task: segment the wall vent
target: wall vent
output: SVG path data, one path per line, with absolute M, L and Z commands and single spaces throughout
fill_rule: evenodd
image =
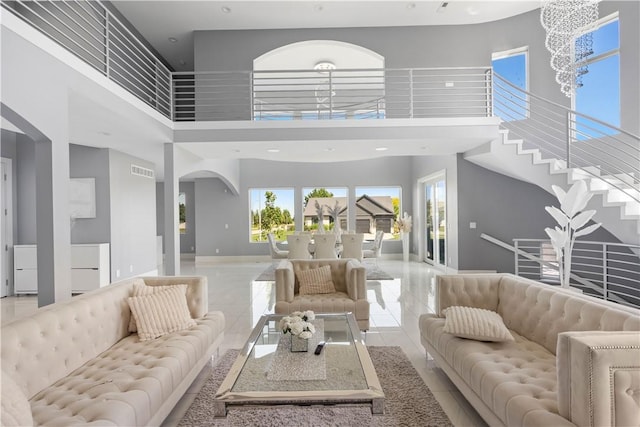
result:
M 153 170 L 151 169 L 140 166 L 133 164 L 131 164 L 131 174 L 147 178 L 154 179 L 155 175 Z

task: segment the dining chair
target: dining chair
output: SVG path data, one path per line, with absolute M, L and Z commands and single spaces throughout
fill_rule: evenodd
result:
M 270 255 L 272 259 L 287 259 L 290 251 L 282 250 L 277 246 L 276 239 L 273 233 L 268 233 L 267 236 L 269 244 Z
M 338 258 L 336 251 L 336 240 L 337 236 L 332 233 L 327 234 L 316 234 L 314 237 L 315 246 L 315 250 L 314 257 L 317 259 L 334 259 Z
M 384 234 L 384 231 L 378 230 L 375 235 L 373 247 L 369 249 L 363 250 L 363 258 L 365 259 L 370 258 L 374 258 L 377 266 L 377 259 L 381 256 L 381 252 Z
M 289 250 L 288 259 L 310 259 L 311 255 L 309 251 L 309 245 L 311 240 L 311 236 L 306 234 L 302 234 L 298 235 L 288 235 L 287 239 Z
M 342 240 L 343 252 L 342 250 L 341 258 L 355 258 L 362 262 L 363 256 L 363 250 L 362 246 L 363 244 L 364 235 L 360 233 L 355 234 L 342 234 L 341 238 Z

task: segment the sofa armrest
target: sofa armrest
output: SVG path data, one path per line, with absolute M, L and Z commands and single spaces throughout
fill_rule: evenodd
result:
M 276 288 L 275 292 L 276 302 L 282 301 L 291 302 L 293 301 L 294 295 L 295 275 L 292 263 L 288 260 L 282 260 L 278 265 L 275 271 L 275 282 Z
M 193 318 L 200 318 L 209 312 L 208 301 L 208 285 L 207 278 L 204 276 L 151 276 L 142 278 L 147 286 L 164 286 L 182 284 L 188 284 L 186 296 L 189 309 Z
M 441 275 L 437 277 L 435 293 L 436 297 L 436 314 L 440 315 L 444 309 L 450 306 L 466 306 L 486 309 L 493 311 L 497 311 L 498 305 L 498 292 L 501 275 L 489 274 L 461 274 L 459 275 Z
M 561 415 L 579 426 L 617 426 L 636 425 L 640 419 L 640 407 L 637 402 L 640 395 L 640 333 L 636 331 L 585 331 L 581 332 L 567 332 L 558 334 L 557 355 L 558 389 L 558 408 Z
M 349 297 L 354 300 L 362 299 L 366 299 L 366 269 L 357 259 L 350 259 L 346 265 L 346 286 Z

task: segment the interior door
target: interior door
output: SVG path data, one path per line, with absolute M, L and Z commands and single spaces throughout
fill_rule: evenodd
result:
M 1 223 L 0 227 L 2 260 L 0 268 L 1 273 L 0 292 L 0 297 L 6 297 L 9 293 L 9 273 L 11 266 L 9 249 L 12 244 L 11 231 L 12 224 L 11 224 L 8 216 L 10 207 L 9 197 L 11 197 L 10 186 L 10 182 L 6 180 L 10 175 L 10 168 L 6 159 L 2 159 L 1 164 L 0 178 L 1 182 L 1 194 L 0 192 L 1 208 L 0 215 L 1 219 Z

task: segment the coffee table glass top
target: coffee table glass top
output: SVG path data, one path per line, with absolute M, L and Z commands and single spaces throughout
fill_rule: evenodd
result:
M 309 341 L 308 352 L 290 352 L 290 334 L 284 335 L 277 325 L 282 315 L 270 315 L 262 316 L 215 396 L 217 417 L 226 414 L 225 405 L 253 403 L 261 404 L 282 403 L 312 403 L 371 402 L 374 414 L 382 410 L 384 396 L 370 358 L 353 314 L 317 314 L 314 323 L 317 331 Z M 319 341 L 328 342 L 319 356 L 313 353 Z

